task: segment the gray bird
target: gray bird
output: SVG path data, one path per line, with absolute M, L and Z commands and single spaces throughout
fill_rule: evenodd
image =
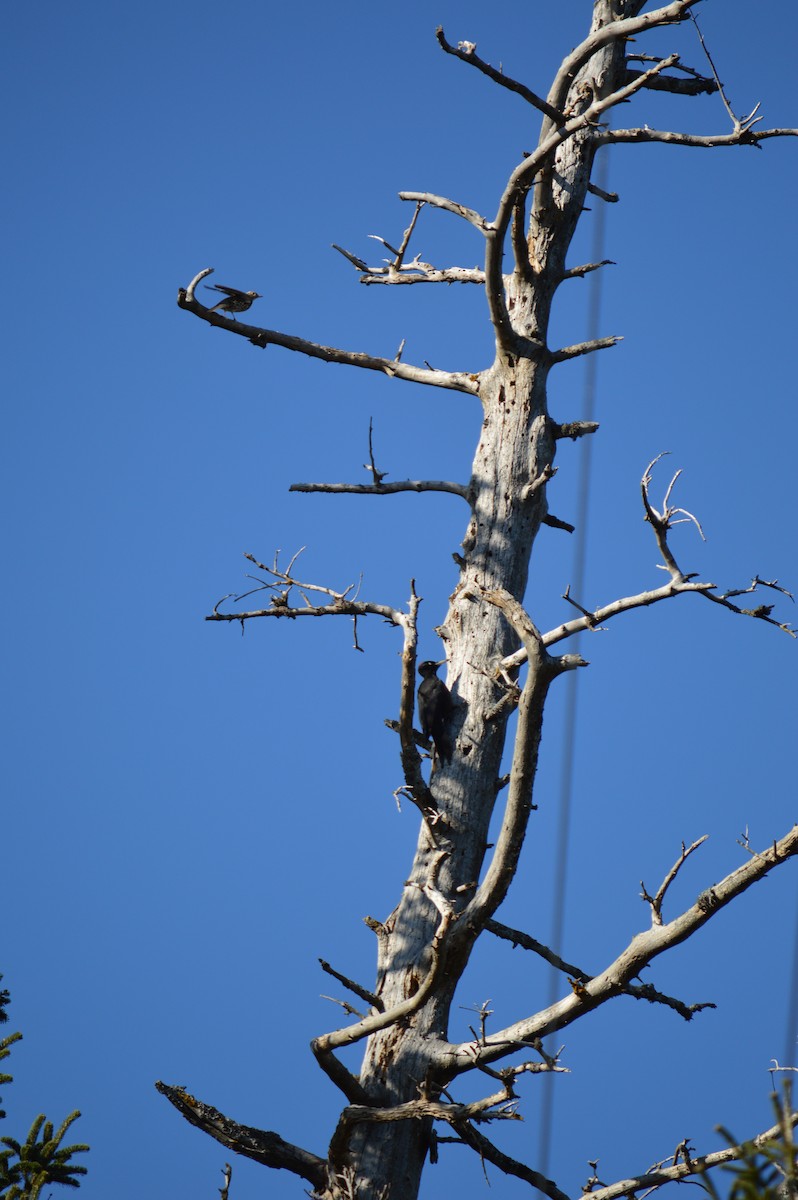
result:
M 216 290 L 225 294 L 223 299 L 213 306 L 209 311 L 219 310 L 230 313 L 233 319 L 236 319 L 235 314 L 247 311 L 255 299 L 261 298 L 261 294 L 254 291 L 245 292 L 238 289 L 221 285 L 210 285 L 206 290 Z
M 421 663 L 418 669 L 422 679 L 418 692 L 418 709 L 420 722 L 424 735 L 432 740 L 436 751 L 441 760 L 447 763 L 451 760 L 453 749 L 448 727 L 453 707 L 451 694 L 443 681 L 437 678 L 437 669 L 444 663 L 428 660 Z

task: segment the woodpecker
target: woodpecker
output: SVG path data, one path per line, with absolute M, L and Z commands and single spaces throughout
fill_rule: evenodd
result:
M 252 291 L 244 292 L 238 289 L 219 285 L 211 285 L 206 290 L 216 290 L 225 294 L 223 299 L 213 306 L 209 311 L 219 310 L 230 313 L 235 321 L 235 314 L 247 311 L 251 306 L 254 300 L 262 297 L 259 293 Z
M 418 709 L 421 726 L 424 735 L 432 740 L 436 752 L 443 762 L 450 762 L 453 750 L 452 742 L 447 729 L 452 713 L 453 703 L 451 694 L 445 684 L 437 676 L 437 669 L 446 661 L 438 662 L 428 660 L 421 663 L 418 669 L 422 679 L 418 692 Z

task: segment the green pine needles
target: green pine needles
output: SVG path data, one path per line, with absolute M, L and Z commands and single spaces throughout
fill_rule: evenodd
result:
M 79 1177 L 87 1173 L 86 1167 L 71 1163 L 72 1155 L 89 1151 L 89 1146 L 84 1144 L 62 1145 L 66 1132 L 81 1114 L 76 1110 L 69 1114 L 57 1129 L 41 1113 L 33 1122 L 26 1138 L 22 1143 L 11 1137 L 0 1137 L 0 1188 L 0 1200 L 36 1200 L 45 1186 L 59 1184 L 76 1188 L 80 1186 Z M 17 1032 L 0 1039 L 0 1062 L 9 1056 L 11 1046 L 22 1038 L 22 1034 Z M 0 991 L 0 1023 L 7 1020 L 5 1009 L 10 999 L 8 991 L 4 989 Z M 12 1083 L 12 1076 L 0 1071 L 0 1084 Z M 0 1120 L 7 1114 L 0 1109 Z
M 754 1141 L 742 1144 L 744 1153 L 736 1162 L 723 1165 L 719 1169 L 732 1179 L 728 1190 L 718 1188 L 709 1174 L 703 1178 L 702 1185 L 712 1200 L 794 1200 L 798 1195 L 798 1166 L 793 1126 L 790 1116 L 792 1105 L 790 1079 L 784 1081 L 783 1099 L 774 1093 L 772 1099 L 778 1123 L 781 1127 L 781 1137 L 761 1145 Z M 717 1129 L 730 1144 L 734 1145 L 736 1140 L 728 1130 L 722 1126 Z
M 7 1149 L 0 1151 L 0 1196 L 5 1200 L 37 1200 L 43 1187 L 52 1184 L 60 1184 L 72 1187 L 80 1187 L 78 1176 L 88 1173 L 84 1166 L 71 1164 L 70 1160 L 75 1153 L 88 1151 L 89 1146 L 81 1143 L 62 1147 L 61 1142 L 70 1126 L 81 1114 L 76 1109 L 64 1119 L 57 1131 L 42 1113 L 34 1120 L 25 1142 L 21 1144 L 12 1138 L 2 1137 L 0 1141 Z

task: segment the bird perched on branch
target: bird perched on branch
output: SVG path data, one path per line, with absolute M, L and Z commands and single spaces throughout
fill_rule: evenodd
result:
M 448 729 L 453 707 L 452 696 L 445 684 L 437 676 L 437 669 L 446 661 L 437 662 L 429 660 L 421 663 L 418 669 L 422 679 L 418 692 L 418 709 L 420 722 L 424 735 L 432 740 L 435 750 L 443 762 L 451 761 L 453 748 Z
M 261 294 L 254 291 L 245 292 L 238 289 L 221 285 L 210 285 L 206 290 L 216 290 L 225 294 L 223 299 L 213 306 L 209 311 L 219 310 L 230 313 L 235 321 L 235 313 L 247 312 L 255 299 L 261 298 Z

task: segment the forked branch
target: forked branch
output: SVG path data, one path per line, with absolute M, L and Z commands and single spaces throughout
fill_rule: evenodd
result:
M 716 88 L 719 92 L 725 108 L 732 122 L 736 133 L 744 133 L 761 120 L 756 114 L 760 106 L 758 103 L 748 116 L 740 118 L 735 114 L 729 101 L 719 77 L 713 60 L 700 29 L 698 22 L 694 14 L 690 12 L 689 16 L 695 28 L 697 35 L 710 67 Z
M 247 552 L 243 557 L 271 578 L 261 579 L 251 575 L 257 586 L 239 594 L 230 593 L 219 600 L 211 613 L 204 618 L 209 621 L 245 621 L 261 617 L 273 617 L 295 619 L 300 617 L 351 616 L 356 619 L 360 616 L 374 615 L 379 616 L 392 625 L 404 628 L 407 621 L 406 615 L 389 606 L 356 599 L 359 585 L 352 584 L 341 592 L 324 585 L 304 582 L 293 574 L 294 563 L 303 551 L 299 550 L 292 558 L 286 569 L 279 568 L 279 550 L 275 555 L 272 565 L 268 566 Z M 219 607 L 228 600 L 235 603 L 261 592 L 271 593 L 269 608 L 231 613 L 220 612 Z M 319 604 L 311 602 L 310 595 L 326 597 L 327 603 Z M 298 604 L 295 592 L 303 603 Z
M 668 571 L 669 581 L 660 587 L 622 598 L 589 611 L 566 593 L 565 598 L 582 612 L 582 616 L 566 622 L 542 635 L 542 645 L 547 648 L 578 633 L 597 630 L 619 614 L 655 604 L 682 594 L 698 594 L 736 614 L 766 621 L 795 638 L 796 634 L 789 623 L 779 621 L 772 617 L 772 604 L 746 608 L 733 604 L 730 598 L 755 593 L 761 588 L 767 588 L 794 600 L 792 594 L 775 580 L 765 580 L 756 575 L 748 587 L 716 594 L 717 585 L 708 581 L 697 581 L 694 574 L 685 574 L 676 561 L 668 541 L 669 530 L 675 525 L 693 522 L 703 538 L 703 532 L 697 518 L 685 509 L 670 504 L 672 492 L 681 472 L 676 472 L 670 481 L 660 510 L 655 508 L 649 497 L 652 468 L 664 455 L 659 455 L 648 466 L 641 481 L 641 492 L 646 519 L 652 526 L 663 561 L 662 568 Z M 517 668 L 526 660 L 526 651 L 522 648 L 503 660 L 502 666 L 506 670 Z
M 361 274 L 360 282 L 364 284 L 407 284 L 423 282 L 468 283 L 484 283 L 484 272 L 476 268 L 472 269 L 457 267 L 437 269 L 429 262 L 422 261 L 420 252 L 409 261 L 405 261 L 410 239 L 422 208 L 436 198 L 417 199 L 414 215 L 398 249 L 392 246 L 382 237 L 369 235 L 391 251 L 394 257 L 376 266 L 370 265 L 358 256 L 333 242 L 333 248 L 345 257 Z M 444 206 L 460 215 L 473 212 L 446 200 Z M 403 194 L 401 198 L 407 198 L 408 194 Z
M 661 512 L 654 508 L 649 497 L 649 489 L 652 479 L 652 469 L 668 452 L 663 452 L 650 462 L 641 480 L 641 492 L 646 518 L 653 528 L 658 546 L 666 568 L 675 584 L 682 583 L 687 578 L 678 567 L 668 544 L 668 531 L 676 524 L 691 522 L 695 525 L 702 539 L 706 541 L 701 526 L 696 517 L 685 509 L 671 505 L 670 500 L 673 489 L 681 473 L 680 469 L 673 476 L 665 494 Z
M 706 841 L 709 835 L 704 835 L 687 847 L 682 842 L 681 854 L 667 874 L 654 897 L 650 896 L 641 879 L 641 897 L 649 903 L 652 915 L 652 923 L 659 926 L 663 925 L 662 916 L 662 905 L 668 889 L 676 877 L 679 871 L 688 857 Z
M 637 934 L 619 956 L 600 973 L 572 988 L 571 993 L 540 1012 L 521 1020 L 489 1037 L 475 1049 L 473 1043 L 440 1047 L 436 1056 L 441 1067 L 451 1076 L 472 1070 L 477 1066 L 503 1058 L 535 1040 L 567 1027 L 587 1012 L 619 995 L 632 994 L 644 999 L 661 999 L 632 983 L 656 957 L 686 940 L 734 899 L 768 874 L 771 869 L 798 855 L 798 824 L 784 836 L 754 856 L 699 896 L 697 902 L 672 921 Z

